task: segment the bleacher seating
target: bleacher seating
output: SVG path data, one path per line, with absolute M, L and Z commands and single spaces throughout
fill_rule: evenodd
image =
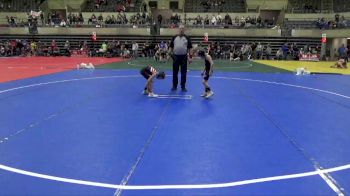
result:
M 332 15 L 334 17 L 325 17 L 330 15 L 323 15 L 323 17 L 315 18 L 303 18 L 305 19 L 297 18 L 286 18 L 284 21 L 284 27 L 291 29 L 313 29 L 317 28 L 322 29 L 335 29 L 346 28 L 350 28 L 350 18 L 348 17 L 341 16 L 341 18 L 338 23 L 336 22 L 335 21 L 334 15 Z
M 105 0 L 106 3 L 102 3 L 97 7 L 95 6 L 97 0 L 87 0 L 87 5 L 85 9 L 82 11 L 91 12 L 114 12 L 119 10 L 117 9 L 122 9 L 123 5 L 125 7 L 125 11 L 128 12 L 140 12 L 140 8 L 142 4 L 142 0 L 128 0 L 130 1 L 124 0 Z
M 222 0 L 221 3 L 214 3 L 210 6 L 205 5 L 208 0 L 185 0 L 185 12 L 190 12 L 194 13 L 199 12 L 217 12 L 215 13 L 222 12 L 241 13 L 246 11 L 246 7 L 245 0 Z M 215 2 L 220 2 L 218 1 L 212 1 Z
M 320 12 L 321 6 L 321 0 L 289 0 L 288 6 L 288 10 L 289 12 L 298 13 L 316 13 Z
M 90 36 L 86 35 L 86 36 L 59 35 L 32 36 L 13 35 L 5 35 L 0 37 L 0 42 L 7 40 L 21 39 L 20 40 L 26 39 L 30 41 L 34 39 L 35 41 L 43 43 L 49 45 L 54 38 L 59 48 L 63 48 L 65 42 L 67 39 L 70 43 L 72 49 L 77 49 L 82 42 L 87 41 L 90 48 L 94 48 L 96 49 L 101 47 L 102 42 L 109 42 L 113 40 L 118 41 L 130 47 L 133 41 L 138 42 L 140 52 L 145 46 L 146 42 L 156 44 L 160 43 L 162 41 L 170 41 L 172 37 L 164 36 L 159 36 L 155 37 L 151 36 L 148 37 L 144 36 L 99 36 L 98 40 L 93 43 Z M 237 44 L 235 45 L 240 46 L 243 44 L 256 42 L 255 43 L 261 42 L 260 43 L 265 46 L 269 43 L 272 49 L 272 54 L 275 54 L 278 49 L 285 43 L 294 43 L 300 48 L 304 46 L 304 45 L 308 45 L 312 47 L 316 47 L 321 43 L 319 38 L 268 38 L 254 37 L 256 38 L 248 37 L 210 37 L 210 41 L 207 43 L 203 43 L 203 37 L 191 37 L 194 45 L 200 44 L 204 47 L 213 42 L 217 42 L 223 45 Z
M 349 0 L 334 0 L 333 5 L 334 12 L 350 12 L 350 4 Z
M 45 0 L 0 0 L 0 11 L 5 12 L 30 12 L 31 10 L 38 11 L 39 7 Z

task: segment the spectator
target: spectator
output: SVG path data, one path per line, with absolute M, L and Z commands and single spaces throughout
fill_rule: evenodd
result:
M 52 40 L 51 45 L 51 54 L 53 54 L 55 49 L 57 48 L 57 44 L 56 44 L 55 40 Z
M 125 58 L 123 59 L 127 58 L 131 58 L 130 52 L 126 46 L 124 46 L 122 52 L 122 58 Z
M 199 14 L 196 18 L 196 23 L 194 24 L 198 25 L 202 25 L 202 19 L 200 15 Z
M 36 56 L 37 54 L 37 48 L 38 50 L 37 45 L 35 41 L 32 41 L 30 45 L 31 51 L 31 56 Z
M 1 44 L 0 47 L 0 56 L 4 57 L 5 55 L 6 57 L 6 53 L 5 46 Z
M 204 20 L 204 24 L 206 25 L 209 25 L 210 23 L 209 16 L 207 14 Z
M 289 48 L 287 43 L 285 43 L 282 47 L 283 56 L 283 60 L 287 60 L 288 52 L 289 54 Z
M 276 53 L 276 59 L 278 60 L 282 60 L 283 56 L 283 52 L 282 48 L 279 48 L 277 52 Z
M 217 24 L 221 24 L 222 22 L 222 17 L 219 12 L 217 16 L 216 15 L 217 23 Z
M 225 24 L 230 25 L 232 25 L 232 23 L 233 25 L 232 20 L 229 14 L 227 13 L 224 20 L 225 20 Z
M 102 13 L 98 16 L 98 22 L 101 23 L 103 22 L 103 18 Z
M 339 57 L 339 58 L 344 59 L 347 61 L 347 49 L 343 43 L 342 46 L 338 49 Z
M 213 13 L 213 15 L 211 21 L 212 26 L 213 25 L 216 25 L 217 23 L 217 19 Z
M 161 25 L 162 23 L 163 18 L 161 14 L 159 14 L 157 18 L 158 20 L 158 24 Z
M 260 42 L 259 42 L 256 48 L 256 58 L 258 59 L 262 59 L 263 53 L 263 47 Z
M 246 21 L 244 17 L 242 16 L 240 20 L 240 27 L 244 28 L 246 24 Z
M 134 58 L 136 59 L 138 56 L 138 51 L 139 47 L 137 42 L 136 44 L 135 40 L 132 45 L 133 57 Z
M 65 20 L 63 19 L 62 18 L 60 25 L 62 27 L 66 27 L 67 24 Z
M 64 45 L 64 55 L 70 57 L 71 56 L 70 49 L 70 42 L 67 40 Z
M 101 45 L 101 47 L 98 52 L 100 56 L 101 55 L 104 56 L 106 54 L 107 50 L 107 46 L 106 42 L 103 42 Z
M 270 46 L 270 44 L 268 44 L 265 50 L 265 52 L 266 60 L 270 60 L 271 54 L 272 54 L 272 50 Z

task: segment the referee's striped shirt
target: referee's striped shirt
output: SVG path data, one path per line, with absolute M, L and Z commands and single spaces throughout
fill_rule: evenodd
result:
M 174 49 L 173 50 L 174 55 L 186 55 L 188 51 L 188 50 L 192 48 L 192 43 L 190 39 L 187 35 L 177 35 L 173 37 L 170 44 L 170 47 Z

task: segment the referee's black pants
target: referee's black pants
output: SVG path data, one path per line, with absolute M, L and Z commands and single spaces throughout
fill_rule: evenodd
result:
M 185 88 L 186 86 L 187 68 L 187 55 L 174 55 L 173 64 L 173 87 L 177 88 L 178 82 L 178 73 L 181 66 L 181 88 Z

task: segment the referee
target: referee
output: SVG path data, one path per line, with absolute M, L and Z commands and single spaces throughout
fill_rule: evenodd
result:
M 181 88 L 183 92 L 187 92 L 186 85 L 187 65 L 187 61 L 191 62 L 192 60 L 192 44 L 190 38 L 186 35 L 184 33 L 185 30 L 183 25 L 179 26 L 180 33 L 172 38 L 169 49 L 171 55 L 173 59 L 173 82 L 172 91 L 176 91 L 177 90 L 178 80 L 178 73 L 181 66 Z

